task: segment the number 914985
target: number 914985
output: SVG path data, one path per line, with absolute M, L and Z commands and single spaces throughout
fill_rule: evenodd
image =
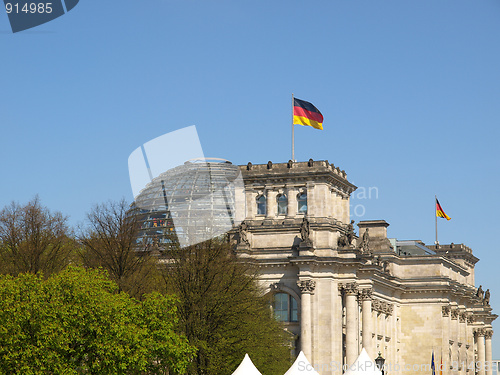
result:
M 7 14 L 14 13 L 18 14 L 21 13 L 29 14 L 28 13 L 34 14 L 35 13 L 45 13 L 49 14 L 52 13 L 52 3 L 26 3 L 21 6 L 17 3 L 6 3 L 6 10 Z

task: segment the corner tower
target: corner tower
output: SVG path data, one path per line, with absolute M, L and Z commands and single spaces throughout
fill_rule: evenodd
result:
M 245 242 L 239 249 L 244 250 L 246 244 L 255 251 L 277 252 L 282 256 L 290 256 L 294 250 L 298 250 L 301 238 L 306 233 L 301 228 L 305 218 L 308 222 L 309 251 L 314 249 L 316 255 L 330 255 L 332 250 L 336 249 L 339 237 L 346 232 L 350 220 L 349 197 L 356 187 L 347 180 L 345 172 L 327 161 L 315 161 L 311 159 L 307 162 L 269 163 L 260 165 L 249 164 L 240 166 L 245 184 L 246 224 L 249 230 Z

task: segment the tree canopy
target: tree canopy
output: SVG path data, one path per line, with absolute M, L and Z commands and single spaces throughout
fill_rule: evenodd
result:
M 90 267 L 101 267 L 107 270 L 110 276 L 118 285 L 119 289 L 127 292 L 134 297 L 139 298 L 145 293 L 153 291 L 157 287 L 156 283 L 159 278 L 156 259 L 152 258 L 150 252 L 144 250 L 144 245 L 138 244 L 136 240 L 140 224 L 134 216 L 129 214 L 129 206 L 124 199 L 118 202 L 109 202 L 95 206 L 87 215 L 87 224 L 79 233 L 78 240 L 81 244 L 80 255 L 84 265 Z
M 184 336 L 177 334 L 174 329 L 177 319 L 175 298 L 154 293 L 139 302 L 123 292 L 117 294 L 117 287 L 101 270 L 87 270 L 76 267 L 71 267 L 45 280 L 40 274 L 21 274 L 17 277 L 0 276 L 0 374 L 137 374 L 141 373 L 156 374 L 183 374 L 195 351 Z
M 24 272 L 36 273 L 40 271 L 47 275 L 64 269 L 70 262 L 76 248 L 76 243 L 71 237 L 66 218 L 59 212 L 51 212 L 48 208 L 41 205 L 40 200 L 36 197 L 23 206 L 14 202 L 0 210 L 0 271 L 14 275 Z

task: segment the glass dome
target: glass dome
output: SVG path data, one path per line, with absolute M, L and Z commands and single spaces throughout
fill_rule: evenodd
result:
M 244 189 L 243 180 L 239 168 L 228 161 L 221 159 L 194 159 L 161 174 L 150 182 L 140 193 L 134 202 L 132 211 L 140 223 L 140 231 L 137 242 L 149 246 L 155 243 L 161 246 L 177 241 L 182 247 L 198 243 L 223 234 L 240 224 L 236 220 L 236 199 L 237 189 Z

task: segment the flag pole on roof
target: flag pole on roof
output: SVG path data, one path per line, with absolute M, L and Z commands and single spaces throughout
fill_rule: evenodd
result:
M 292 159 L 290 160 L 295 161 L 294 152 L 294 116 L 294 95 L 292 92 Z
M 435 196 L 435 223 L 436 239 L 435 243 L 437 247 L 439 245 L 438 236 L 437 219 L 438 217 L 442 218 L 446 218 L 447 220 L 451 220 L 451 218 L 445 213 L 440 204 L 437 198 L 437 196 Z

